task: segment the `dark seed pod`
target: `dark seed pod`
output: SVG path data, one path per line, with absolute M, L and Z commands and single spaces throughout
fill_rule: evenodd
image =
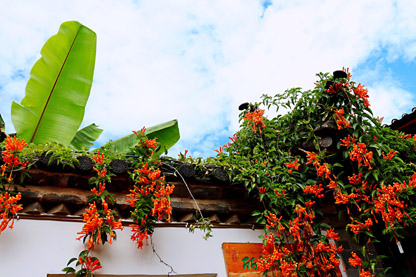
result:
M 336 70 L 338 71 L 334 71 L 333 74 L 334 79 L 345 78 L 349 77 L 348 76 L 346 72 L 341 70 Z
M 126 172 L 128 168 L 128 164 L 127 161 L 120 159 L 115 159 L 111 161 L 109 167 L 110 165 L 110 171 L 116 174 L 120 174 Z
M 51 153 L 47 154 L 47 151 L 44 151 L 39 158 L 39 162 L 44 165 L 53 167 L 57 166 L 57 161 L 55 160 L 51 160 L 53 153 Z
M 195 170 L 193 166 L 188 164 L 182 164 L 178 169 L 179 173 L 184 177 L 190 178 L 195 176 Z
M 77 157 L 78 163 L 75 163 L 76 168 L 83 171 L 91 171 L 94 166 L 94 162 L 90 157 L 86 156 L 79 156 Z
M 211 174 L 213 178 L 219 181 L 223 182 L 227 182 L 229 179 L 227 172 L 224 169 L 220 168 L 215 168 L 217 169 L 213 170 Z
M 242 103 L 239 107 L 239 110 L 244 110 L 248 109 L 249 105 L 249 103 L 248 102 L 244 102 L 246 103 Z

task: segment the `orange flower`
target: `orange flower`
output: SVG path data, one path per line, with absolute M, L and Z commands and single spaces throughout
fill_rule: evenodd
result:
M 96 162 L 98 164 L 103 164 L 103 162 L 104 154 L 100 154 L 100 150 L 98 150 L 96 155 L 94 156 L 93 157 L 93 158 Z
M 372 168 L 372 160 L 373 154 L 372 152 L 367 150 L 367 146 L 363 143 L 361 143 L 357 142 L 357 143 L 353 145 L 353 149 L 349 152 L 349 154 L 351 161 L 353 161 L 357 160 L 358 162 L 358 166 L 367 166 L 370 171 Z
M 334 114 L 336 121 L 337 126 L 339 130 L 343 129 L 345 126 L 346 128 L 350 127 L 350 123 L 347 121 L 343 115 L 344 115 L 344 111 L 342 107 L 340 110 L 334 110 Z
M 284 166 L 285 164 L 288 168 L 292 168 L 287 172 L 292 173 L 293 170 L 299 171 L 298 170 L 300 166 L 300 164 L 298 162 L 298 157 L 297 159 L 296 157 L 294 162 L 290 161 L 289 163 L 284 163 Z
M 334 94 L 338 92 L 338 91 L 342 91 L 343 90 L 347 87 L 348 83 L 344 83 L 340 82 L 339 83 L 335 83 L 335 84 L 330 86 L 326 91 L 327 93 Z
M 399 152 L 395 151 L 393 152 L 392 148 L 389 153 L 386 155 L 385 154 L 383 151 L 382 154 L 385 160 L 390 160 Z
M 319 198 L 323 198 L 325 194 L 321 193 L 325 190 L 322 188 L 322 184 L 317 185 L 317 184 L 312 185 L 314 186 L 307 185 L 303 190 L 304 193 L 313 194 L 317 197 Z
M 349 80 L 352 76 L 353 75 L 349 72 L 349 68 L 347 67 L 348 68 L 342 67 L 342 71 L 346 72 L 347 73 L 347 77 Z
M 358 175 L 354 174 L 352 175 L 354 176 L 348 176 L 348 179 L 350 183 L 357 186 L 357 185 L 361 184 L 362 173 L 360 172 Z
M 233 142 L 231 143 L 235 143 L 236 142 L 238 137 L 238 133 L 236 133 L 231 137 L 227 137 Z
M 83 259 L 82 257 L 79 257 L 79 261 L 82 267 L 82 269 L 86 270 L 88 273 L 92 273 L 92 272 L 101 268 L 103 268 L 102 267 L 98 258 L 94 257 L 87 256 Z
M 104 167 L 101 171 L 94 167 L 93 170 L 97 172 L 98 173 L 98 177 L 100 178 L 104 178 L 106 176 L 107 172 L 105 168 Z
M 256 134 L 257 132 L 257 127 L 260 134 L 261 132 L 262 134 L 262 129 L 265 129 L 266 127 L 263 121 L 263 118 L 264 110 L 258 110 L 256 111 L 247 113 L 245 117 L 242 118 L 245 120 L 247 120 L 249 125 Z
M 327 238 L 329 239 L 333 239 L 337 241 L 339 240 L 339 238 L 338 233 L 334 232 L 334 228 L 330 229 L 328 229 L 326 233 Z
M 146 245 L 148 245 L 148 237 L 152 235 L 150 234 L 148 234 L 147 229 L 146 229 L 142 231 L 140 226 L 136 224 L 133 224 L 129 225 L 132 229 L 133 234 L 131 236 L 131 240 L 135 241 L 137 245 L 138 248 L 141 249 L 143 248 L 143 240 L 146 239 Z
M 266 192 L 267 188 L 265 187 L 259 187 L 258 189 L 260 194 L 264 194 Z
M 87 249 L 93 249 L 96 244 L 100 244 L 101 242 L 101 226 L 103 225 L 103 221 L 102 217 L 101 219 L 97 210 L 96 203 L 94 202 L 93 204 L 89 204 L 89 208 L 86 208 L 86 213 L 83 214 L 85 223 L 82 229 L 82 231 L 77 233 L 78 234 L 83 235 L 77 238 L 77 240 L 79 240 L 84 237 L 88 237 L 89 235 L 88 244 L 86 248 Z M 94 237 L 96 237 L 95 239 L 94 241 Z M 93 235 L 96 234 L 96 236 Z
M 21 199 L 21 195 L 19 192 L 16 196 L 12 196 L 7 192 L 3 193 L 5 194 L 0 194 L 0 218 L 2 219 L 0 225 L 0 234 L 7 228 L 10 222 L 11 222 L 9 228 L 13 230 L 14 220 L 17 212 L 22 209 L 22 205 L 21 204 L 17 204 L 15 203 Z M 12 216 L 12 218 L 9 217 Z
M 95 187 L 91 190 L 94 194 L 98 196 L 99 195 L 101 195 L 105 189 L 105 182 L 104 184 L 100 183 L 99 184 L 99 188 L 98 192 L 97 189 Z
M 161 186 L 158 191 L 155 191 L 154 195 L 157 199 L 153 199 L 154 206 L 152 210 L 152 215 L 158 214 L 158 220 L 162 219 L 164 215 L 167 215 L 167 219 L 169 223 L 170 221 L 170 217 L 172 213 L 171 201 L 170 200 L 169 195 L 173 193 L 174 185 L 168 185 L 165 187 Z
M 351 230 L 354 234 L 358 234 L 362 232 L 364 231 L 362 230 L 366 230 L 370 231 L 370 226 L 374 225 L 373 224 L 372 220 L 369 218 L 364 222 L 366 223 L 362 223 L 356 220 L 354 221 L 358 224 L 348 224 L 347 226 L 351 228 Z
M 356 142 L 355 140 L 355 136 L 353 134 L 352 138 L 349 134 L 348 137 L 343 139 L 340 139 L 342 143 L 341 146 L 350 147 L 351 145 L 352 144 Z
M 143 146 L 144 146 L 151 149 L 156 149 L 157 145 L 156 138 L 150 140 L 146 138 L 147 139 L 143 142 Z
M 3 143 L 5 146 L 6 151 L 14 152 L 17 151 L 22 151 L 25 146 L 27 146 L 24 139 L 19 140 L 17 137 L 12 137 L 8 136 Z
M 349 262 L 351 266 L 355 267 L 359 266 L 360 267 L 362 266 L 362 262 L 361 258 L 359 258 L 357 254 L 353 252 L 351 252 L 352 258 L 349 258 Z
M 368 93 L 368 89 L 365 89 L 363 84 L 362 86 L 361 82 L 356 88 L 353 87 L 352 89 L 357 98 L 361 98 L 362 99 L 365 106 L 368 107 L 370 106 L 368 99 L 369 97 L 367 93 Z

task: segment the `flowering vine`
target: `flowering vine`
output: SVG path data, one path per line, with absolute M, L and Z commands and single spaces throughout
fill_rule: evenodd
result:
M 154 230 L 154 223 L 163 219 L 170 222 L 172 211 L 170 196 L 175 186 L 166 184 L 165 179 L 160 170 L 149 164 L 152 159 L 154 151 L 157 146 L 156 139 L 150 141 L 144 136 L 145 128 L 142 128 L 141 133 L 135 132 L 139 142 L 133 151 L 137 154 L 144 154 L 140 163 L 130 176 L 134 183 L 133 188 L 127 196 L 127 201 L 133 209 L 131 213 L 131 218 L 134 223 L 130 225 L 133 233 L 131 238 L 137 245 L 140 250 L 143 246 L 144 239 L 148 244 L 148 239 L 152 234 Z M 158 165 L 156 161 L 153 165 Z
M 97 177 L 90 178 L 90 183 L 94 185 L 91 191 L 93 194 L 90 198 L 90 202 L 89 207 L 85 209 L 84 218 L 84 225 L 78 235 L 80 235 L 76 240 L 83 240 L 84 246 L 84 250 L 80 253 L 78 258 L 73 258 L 69 260 L 67 267 L 63 269 L 64 272 L 69 273 L 75 272 L 77 276 L 94 276 L 93 272 L 103 267 L 97 257 L 93 257 L 91 252 L 93 251 L 96 245 L 108 243 L 111 244 L 114 239 L 116 239 L 116 230 L 122 230 L 123 228 L 121 221 L 115 219 L 116 213 L 108 207 L 115 203 L 115 197 L 105 189 L 106 183 L 111 181 L 111 175 L 108 173 L 104 163 L 104 154 L 98 152 L 93 158 L 97 164 L 93 169 L 97 172 Z M 69 264 L 77 260 L 76 267 L 81 266 L 78 271 L 73 267 L 69 267 Z
M 27 145 L 23 139 L 21 140 L 15 137 L 8 136 L 3 143 L 5 149 L 1 152 L 3 163 L 1 166 L 0 187 L 0 215 L 1 219 L 0 226 L 0 235 L 8 226 L 11 230 L 14 225 L 14 220 L 18 211 L 22 210 L 22 205 L 17 203 L 21 198 L 21 192 L 17 193 L 13 190 L 12 190 L 14 183 L 13 173 L 19 170 L 26 168 L 29 163 L 22 158 L 22 151 Z
M 329 276 L 339 271 L 341 246 L 337 244 L 339 237 L 334 228 L 323 220 L 322 209 L 326 205 L 334 205 L 344 217 L 346 229 L 363 248 L 360 254 L 352 252 L 348 262 L 359 271 L 360 276 L 373 276 L 384 273 L 377 271 L 375 266 L 383 257 L 373 255 L 368 250 L 371 243 L 389 239 L 397 243 L 414 229 L 416 215 L 416 201 L 414 197 L 416 182 L 415 166 L 413 162 L 416 157 L 416 136 L 407 135 L 382 126 L 380 120 L 372 116 L 367 89 L 362 84 L 351 81 L 351 74 L 347 68 L 332 75 L 320 73 L 314 89 L 306 91 L 295 88 L 273 96 L 263 95 L 261 102 L 250 105 L 251 109 L 241 112 L 242 124 L 233 141 L 218 150 L 217 160 L 220 165 L 232 169 L 230 173 L 234 182 L 244 184 L 250 194 L 261 202 L 264 209 L 252 212 L 258 222 L 265 225 L 263 256 L 257 262 L 259 272 L 266 274 L 273 272 L 282 276 Z M 278 114 L 272 118 L 265 117 L 265 110 L 259 109 L 262 105 L 268 108 L 283 108 L 288 111 L 285 115 Z

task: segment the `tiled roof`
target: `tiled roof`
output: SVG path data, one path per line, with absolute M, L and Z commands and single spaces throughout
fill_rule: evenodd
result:
M 410 114 L 404 113 L 400 119 L 394 119 L 392 120 L 390 125 L 387 126 L 391 128 L 392 129 L 402 131 L 409 134 L 416 134 L 416 108 L 415 106 Z
M 171 223 L 159 222 L 158 225 L 184 225 L 195 222 L 196 206 L 188 191 L 188 186 L 197 202 L 204 216 L 209 217 L 212 223 L 219 227 L 253 227 L 255 223 L 251 215 L 252 211 L 259 209 L 259 203 L 249 198 L 244 187 L 229 185 L 227 172 L 217 167 L 208 167 L 203 173 L 195 171 L 192 165 L 175 162 L 175 168 L 182 173 L 187 185 L 168 167 L 162 167 L 162 171 L 165 175 L 168 183 L 175 185 L 174 191 L 171 196 L 173 212 Z M 25 178 L 23 183 L 18 188 L 22 195 L 23 210 L 18 214 L 22 218 L 31 218 L 74 221 L 82 221 L 82 215 L 88 205 L 88 198 L 92 195 L 90 191 L 91 187 L 88 183 L 90 177 L 95 176 L 95 172 L 90 168 L 63 169 L 55 165 L 46 165 L 40 162 L 38 168 L 29 169 L 30 178 Z M 125 198 L 133 184 L 126 171 L 116 173 L 112 178 L 110 183 L 105 186 L 110 192 L 116 195 L 116 201 L 114 209 L 127 225 L 129 221 L 130 209 Z

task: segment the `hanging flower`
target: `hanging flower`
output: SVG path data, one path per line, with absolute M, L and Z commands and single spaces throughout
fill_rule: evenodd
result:
M 245 117 L 242 118 L 247 121 L 248 121 L 249 125 L 252 129 L 254 133 L 258 133 L 256 132 L 262 133 L 262 129 L 265 129 L 266 127 L 263 121 L 263 118 L 264 110 L 258 110 L 256 111 L 247 113 Z

